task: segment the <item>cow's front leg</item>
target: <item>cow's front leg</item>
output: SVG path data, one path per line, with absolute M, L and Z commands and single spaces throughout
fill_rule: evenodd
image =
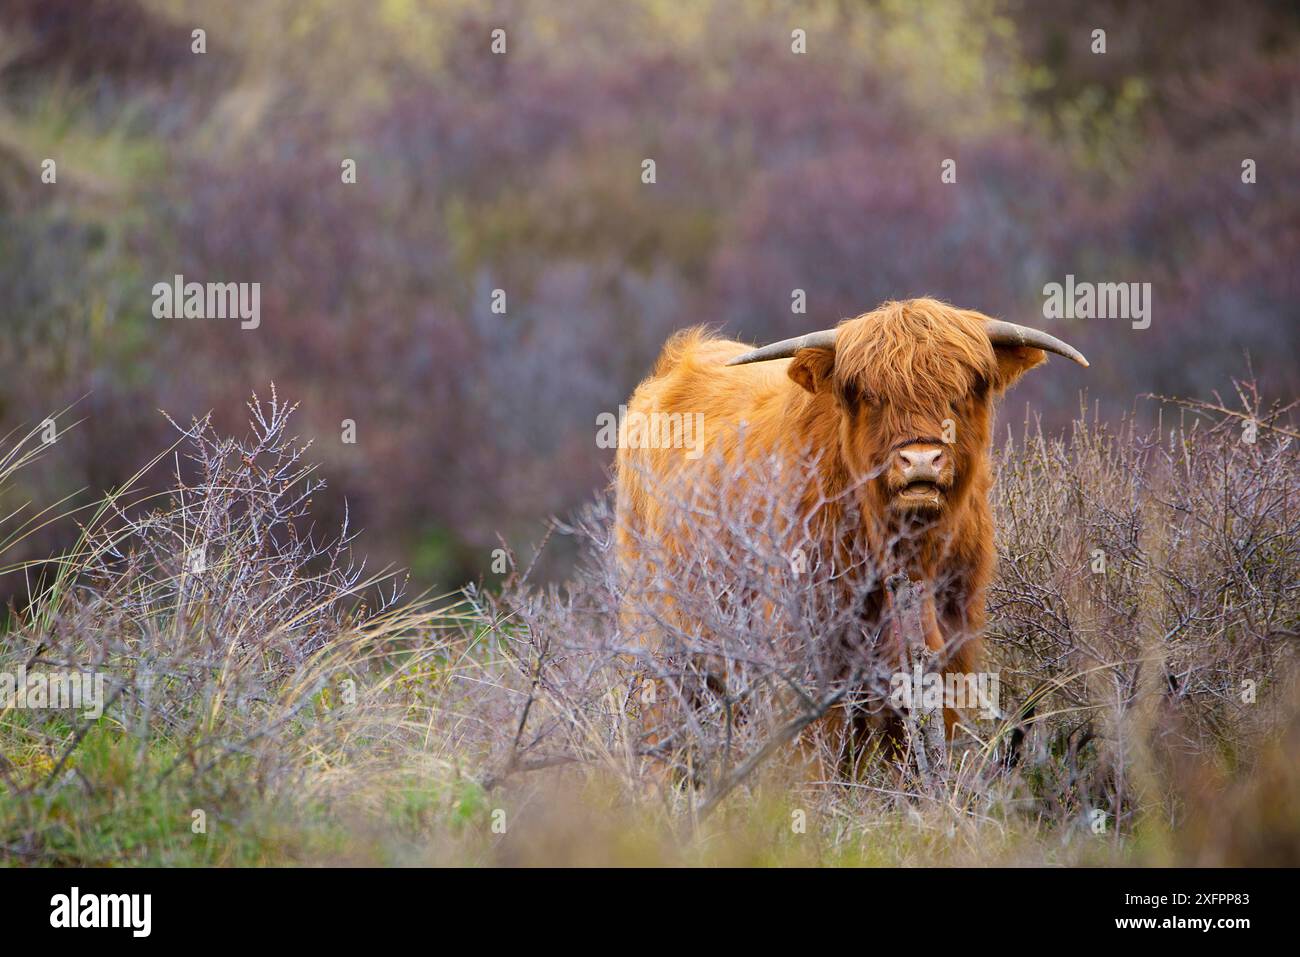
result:
M 910 670 L 919 657 L 929 671 L 931 666 L 942 676 L 946 675 L 951 650 L 946 647 L 946 638 L 941 627 L 933 588 L 928 583 L 911 581 L 900 575 L 890 581 L 886 594 L 893 641 L 903 668 Z M 956 725 L 960 719 L 960 713 L 949 707 L 946 679 L 944 685 L 943 716 L 946 736 L 951 739 Z M 921 689 L 913 689 L 918 695 Z
M 933 589 L 923 585 L 923 594 L 921 604 L 921 625 L 926 648 L 936 656 L 940 670 L 945 677 L 945 688 L 943 714 L 946 734 L 949 741 L 953 739 L 955 726 L 960 722 L 960 713 L 952 707 L 947 690 L 949 686 L 946 677 L 954 661 L 954 649 L 948 646 L 948 640 L 941 625 Z

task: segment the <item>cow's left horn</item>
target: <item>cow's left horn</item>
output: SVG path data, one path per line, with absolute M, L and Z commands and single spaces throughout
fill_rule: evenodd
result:
M 781 341 L 747 352 L 728 361 L 726 365 L 731 366 L 792 357 L 800 348 L 823 348 L 834 349 L 837 334 L 835 329 L 828 329 Z
M 994 319 L 986 319 L 984 325 L 986 334 L 993 345 L 1011 345 L 1028 346 L 1057 354 L 1070 359 L 1084 367 L 1090 366 L 1088 360 L 1077 350 L 1068 344 L 1042 331 L 1008 322 Z

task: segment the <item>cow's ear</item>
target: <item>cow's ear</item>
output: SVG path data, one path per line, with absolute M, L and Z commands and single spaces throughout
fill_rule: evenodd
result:
M 788 376 L 810 393 L 815 393 L 827 387 L 831 379 L 834 366 L 834 353 L 832 349 L 818 348 L 803 348 L 796 352 L 788 369 Z
M 1043 350 L 1025 346 L 999 346 L 994 349 L 997 366 L 995 378 L 993 385 L 996 392 L 1004 391 L 1017 381 L 1022 374 L 1044 362 L 1047 356 Z

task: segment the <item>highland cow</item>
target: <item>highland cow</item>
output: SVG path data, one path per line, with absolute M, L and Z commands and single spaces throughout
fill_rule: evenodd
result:
M 633 412 L 703 415 L 705 455 L 689 457 L 679 448 L 620 443 L 616 463 L 616 545 L 621 567 L 628 576 L 655 574 L 642 560 L 648 543 L 682 556 L 692 551 L 690 524 L 680 522 L 663 491 L 716 482 L 719 472 L 751 460 L 815 462 L 804 487 L 795 490 L 799 512 L 823 538 L 823 552 L 832 556 L 853 550 L 871 556 L 882 571 L 855 601 L 862 632 L 874 640 L 887 630 L 890 602 L 884 571 L 920 583 L 923 638 L 945 672 L 971 673 L 978 666 L 987 587 L 994 565 L 994 527 L 988 497 L 992 480 L 989 455 L 993 400 L 1052 352 L 1087 366 L 1081 353 L 1050 335 L 930 299 L 891 302 L 825 330 L 757 349 L 694 328 L 678 333 L 667 343 L 650 377 L 637 387 L 627 406 Z M 900 665 L 902 651 L 896 646 L 886 652 Z M 949 731 L 956 716 L 945 710 Z

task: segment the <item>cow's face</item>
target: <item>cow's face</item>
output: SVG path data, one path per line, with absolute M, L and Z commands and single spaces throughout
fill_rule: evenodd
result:
M 987 390 L 977 382 L 967 392 L 949 397 L 938 397 L 932 402 L 895 401 L 887 392 L 846 393 L 841 401 L 841 442 L 846 462 L 857 479 L 865 479 L 876 507 L 896 513 L 937 515 L 964 497 L 972 472 L 972 460 L 986 442 L 989 416 Z
M 813 393 L 824 392 L 838 414 L 841 456 L 861 488 L 864 503 L 874 514 L 935 519 L 961 506 L 984 464 L 989 438 L 992 399 L 1022 373 L 1045 359 L 1041 350 L 1018 346 L 994 348 L 984 331 L 984 315 L 952 308 L 935 300 L 923 299 L 889 304 L 839 325 L 836 349 L 801 349 L 790 366 L 790 377 Z

